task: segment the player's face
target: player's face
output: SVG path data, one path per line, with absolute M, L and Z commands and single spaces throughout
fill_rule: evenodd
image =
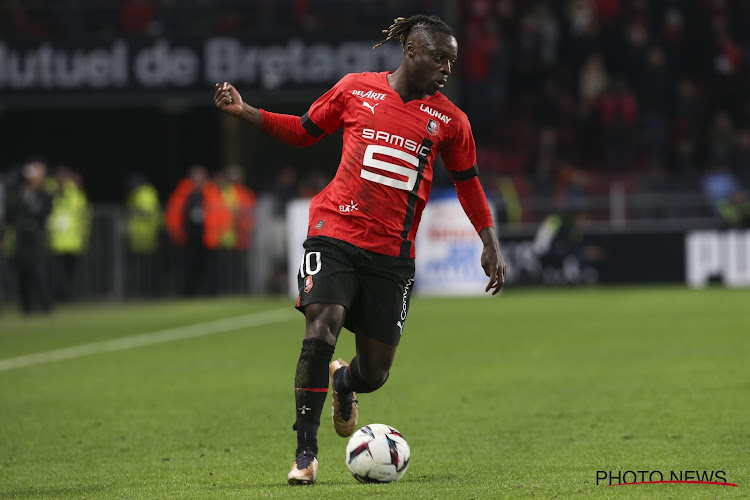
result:
M 452 70 L 453 65 L 456 61 L 458 48 L 456 40 L 452 35 L 436 32 L 421 32 L 409 43 L 414 43 L 411 54 L 411 65 L 409 73 L 411 87 L 422 90 L 426 95 L 433 95 L 444 87 Z

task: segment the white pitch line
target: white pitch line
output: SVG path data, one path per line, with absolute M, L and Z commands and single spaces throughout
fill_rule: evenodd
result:
M 99 353 L 120 351 L 140 347 L 204 336 L 245 328 L 260 326 L 290 320 L 295 314 L 291 308 L 283 308 L 260 313 L 256 313 L 161 330 L 110 340 L 91 343 L 0 360 L 0 372 L 58 361 L 72 359 Z

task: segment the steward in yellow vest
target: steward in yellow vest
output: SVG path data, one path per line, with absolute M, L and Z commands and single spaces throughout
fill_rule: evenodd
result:
M 239 293 L 245 292 L 249 289 L 248 278 L 248 267 L 247 262 L 254 220 L 255 194 L 242 184 L 243 176 L 241 167 L 233 165 L 215 175 L 215 181 L 221 192 L 226 209 L 231 213 L 231 223 L 221 235 L 220 272 L 220 287 L 224 292 Z
M 132 181 L 133 188 L 129 192 L 127 201 L 128 217 L 128 235 L 130 252 L 137 254 L 151 254 L 156 252 L 159 246 L 159 234 L 163 221 L 160 203 L 156 189 L 141 176 L 133 174 Z
M 48 189 L 53 197 L 52 210 L 49 217 L 48 224 L 50 251 L 54 254 L 82 254 L 85 248 L 89 234 L 90 222 L 90 216 L 87 198 L 85 194 L 75 181 L 72 175 L 58 172 L 55 179 L 48 180 Z
M 80 258 L 86 248 L 89 234 L 91 216 L 87 198 L 80 184 L 80 178 L 72 171 L 65 166 L 57 167 L 54 179 L 48 179 L 47 188 L 52 195 L 52 208 L 48 221 L 49 246 L 52 256 L 52 272 L 53 288 L 56 298 L 62 300 L 71 299 L 79 285 Z
M 160 232 L 163 225 L 163 217 L 157 191 L 146 179 L 142 173 L 133 173 L 128 176 L 128 185 L 129 191 L 126 203 L 128 215 L 127 225 L 129 253 L 127 257 L 126 290 L 128 294 L 140 297 L 149 297 L 158 295 L 161 288 L 162 273 L 159 261 Z

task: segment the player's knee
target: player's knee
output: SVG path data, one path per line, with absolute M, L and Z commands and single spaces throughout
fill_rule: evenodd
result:
M 306 327 L 305 338 L 310 339 L 320 339 L 332 345 L 335 345 L 341 326 L 343 319 L 342 313 L 336 307 L 322 307 L 315 304 L 307 306 L 305 311 L 306 319 Z
M 316 339 L 322 340 L 330 344 L 335 345 L 337 336 L 337 328 L 329 322 L 321 318 L 317 318 L 311 321 L 308 321 L 307 325 L 305 338 Z

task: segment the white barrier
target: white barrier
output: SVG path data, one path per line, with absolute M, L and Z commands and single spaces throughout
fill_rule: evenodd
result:
M 488 281 L 480 264 L 482 242 L 454 194 L 452 198 L 433 200 L 425 208 L 416 241 L 416 268 L 415 291 L 427 295 L 482 295 Z
M 723 283 L 730 287 L 739 287 L 750 286 L 750 231 L 720 231 L 711 230 L 689 232 L 686 236 L 685 241 L 686 283 L 692 287 L 704 287 L 712 280 L 720 278 Z
M 300 264 L 304 255 L 303 243 L 306 239 L 308 222 L 308 216 L 310 199 L 297 199 L 290 202 L 287 206 L 286 214 L 287 242 L 287 263 L 289 290 L 289 295 L 295 297 L 298 295 L 297 276 L 299 272 Z

